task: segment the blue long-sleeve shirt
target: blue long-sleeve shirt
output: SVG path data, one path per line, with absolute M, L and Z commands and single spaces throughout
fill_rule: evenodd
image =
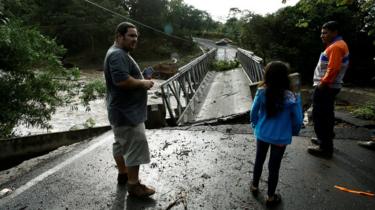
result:
M 291 91 L 286 91 L 283 110 L 275 116 L 267 118 L 266 113 L 266 109 L 265 104 L 266 98 L 265 94 L 266 90 L 265 88 L 260 88 L 257 92 L 253 102 L 250 114 L 251 122 L 253 129 L 254 129 L 257 140 L 259 140 L 273 144 L 290 144 L 292 139 L 292 135 L 298 135 L 302 125 L 303 121 L 302 112 L 301 97 L 299 96 L 296 97 Z

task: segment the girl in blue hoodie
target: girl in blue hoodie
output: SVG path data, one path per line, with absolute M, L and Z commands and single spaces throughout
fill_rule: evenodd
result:
M 253 179 L 251 187 L 251 192 L 257 196 L 259 183 L 264 163 L 269 147 L 271 148 L 268 166 L 269 170 L 268 183 L 268 196 L 266 202 L 267 205 L 273 205 L 281 202 L 281 196 L 275 193 L 276 187 L 278 182 L 279 172 L 281 161 L 287 145 L 291 143 L 292 135 L 298 135 L 303 122 L 301 100 L 300 96 L 296 96 L 291 90 L 290 81 L 288 77 L 288 65 L 280 61 L 274 61 L 266 64 L 265 71 L 264 80 L 261 84 L 257 92 L 253 102 L 250 115 L 252 124 L 257 142 L 256 156 L 253 173 Z

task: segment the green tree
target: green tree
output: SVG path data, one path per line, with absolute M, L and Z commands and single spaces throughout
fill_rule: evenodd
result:
M 83 0 L 68 0 L 64 1 L 56 0 L 3 0 L 0 5 L 3 9 L 5 16 L 11 18 L 20 18 L 26 24 L 37 27 L 44 35 L 54 38 L 58 44 L 62 44 L 67 50 L 67 56 L 69 62 L 76 63 L 81 66 L 93 65 L 98 65 L 102 63 L 103 55 L 113 41 L 114 27 L 119 23 L 124 20 L 124 16 L 169 34 L 179 36 L 190 41 L 190 35 L 199 32 L 203 32 L 215 27 L 215 23 L 208 13 L 187 5 L 181 0 L 174 0 L 170 1 L 166 0 L 114 0 L 92 1 L 97 3 L 101 6 L 122 15 L 122 17 L 113 14 Z M 193 44 L 181 40 L 177 40 L 154 31 L 147 27 L 143 27 L 139 24 L 136 24 L 141 34 L 139 41 L 139 48 L 148 53 L 146 54 L 140 51 L 135 51 L 135 56 L 139 59 L 154 59 L 169 57 L 170 53 L 178 48 L 183 47 L 185 53 L 192 49 Z
M 316 64 L 317 57 L 324 47 L 320 39 L 320 35 L 321 25 L 325 22 L 331 20 L 335 20 L 341 23 L 341 33 L 348 44 L 350 49 L 350 68 L 346 75 L 346 81 L 354 82 L 357 84 L 364 84 L 369 82 L 369 79 L 375 76 L 371 70 L 374 66 L 373 59 L 375 51 L 374 46 L 370 44 L 374 41 L 374 37 L 370 35 L 373 27 L 371 16 L 375 4 L 366 4 L 372 1 L 328 0 L 301 0 L 295 6 L 282 9 L 273 14 L 263 16 L 248 14 L 241 18 L 241 34 L 240 39 L 242 46 L 253 51 L 267 62 L 272 59 L 280 59 L 289 62 L 294 70 L 300 72 L 305 83 L 311 83 L 312 74 Z
M 124 0 L 123 3 L 124 6 L 127 10 L 129 14 L 130 18 L 131 18 L 146 25 L 153 27 L 157 29 L 162 29 L 164 25 L 166 12 L 167 8 L 167 1 L 165 0 Z M 155 34 L 151 33 L 147 33 L 146 36 L 152 36 Z
M 47 1 L 41 0 L 4 0 L 3 5 L 5 16 L 11 18 L 19 18 L 26 24 L 34 26 L 44 34 L 55 39 L 58 44 L 62 44 L 67 50 L 68 55 L 73 55 L 85 53 L 85 58 L 92 58 L 94 62 L 102 61 L 102 57 L 106 48 L 113 42 L 113 27 L 123 20 L 122 18 L 111 14 L 82 0 L 65 0 L 67 1 L 51 0 Z M 115 12 L 124 13 L 121 2 L 116 0 L 105 0 L 100 3 L 103 7 L 109 8 Z
M 363 20 L 362 29 L 367 32 L 368 32 L 368 35 L 372 37 L 375 37 L 375 0 L 360 0 L 359 3 L 361 11 L 362 12 L 364 16 Z M 373 43 L 375 46 L 375 41 Z
M 237 42 L 239 41 L 240 37 L 240 33 L 241 29 L 240 24 L 241 26 L 241 21 L 235 17 L 233 16 L 228 19 L 227 19 L 226 23 L 222 26 L 221 31 L 226 37 L 229 37 Z
M 67 103 L 74 94 L 78 84 L 76 81 L 79 75 L 78 69 L 66 69 L 61 66 L 60 56 L 66 51 L 53 40 L 47 38 L 34 29 L 23 26 L 20 21 L 16 21 L 10 20 L 10 21 L 0 25 L 0 50 L 3 54 L 0 58 L 0 104 L 1 108 L 0 121 L 0 129 L 1 137 L 8 137 L 12 135 L 12 129 L 18 124 L 23 123 L 33 126 L 39 126 L 45 128 L 49 127 L 47 122 L 57 106 Z
M 168 11 L 166 17 L 166 21 L 170 23 L 178 35 L 184 36 L 182 35 L 189 36 L 196 33 L 202 33 L 206 31 L 215 30 L 218 25 L 218 23 L 214 21 L 208 13 L 204 11 L 197 9 L 192 6 L 185 4 L 183 0 L 171 0 L 168 5 Z
M 375 47 L 370 43 L 374 43 L 375 36 L 371 36 L 371 29 L 374 29 L 374 25 L 371 22 L 371 13 L 375 8 L 374 4 L 370 4 L 373 0 L 360 1 L 346 0 L 321 0 L 317 1 L 307 0 L 301 0 L 297 5 L 297 9 L 307 15 L 303 18 L 300 19 L 300 23 L 305 23 L 301 26 L 306 26 L 307 30 L 314 31 L 317 37 L 319 35 L 321 24 L 329 20 L 335 20 L 339 22 L 341 27 L 340 31 L 349 46 L 350 52 L 350 67 L 346 75 L 345 80 L 360 85 L 369 84 L 371 78 L 375 76 L 373 71 L 370 70 L 374 68 L 373 58 L 375 55 Z

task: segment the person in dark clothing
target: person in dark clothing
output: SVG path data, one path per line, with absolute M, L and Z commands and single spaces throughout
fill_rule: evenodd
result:
M 320 56 L 319 61 L 315 69 L 313 80 L 314 80 L 313 107 L 312 116 L 314 124 L 314 128 L 317 138 L 312 138 L 311 141 L 316 146 L 308 146 L 308 152 L 312 155 L 325 158 L 331 158 L 333 153 L 333 138 L 335 137 L 334 130 L 334 110 L 335 96 L 339 93 L 343 83 L 343 79 L 349 64 L 349 50 L 347 45 L 339 34 L 338 23 L 334 21 L 330 21 L 322 25 L 321 34 L 321 38 L 326 47 Z

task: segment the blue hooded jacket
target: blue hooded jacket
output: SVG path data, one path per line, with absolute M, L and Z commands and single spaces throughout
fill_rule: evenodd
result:
M 260 88 L 256 93 L 252 106 L 250 114 L 251 121 L 253 129 L 255 129 L 255 135 L 257 139 L 268 143 L 275 144 L 290 144 L 292 139 L 292 135 L 298 135 L 301 128 L 303 122 L 302 111 L 301 99 L 300 95 L 296 96 L 293 92 L 289 91 L 285 91 L 285 97 L 284 106 L 283 110 L 273 117 L 267 119 L 266 113 L 266 109 L 265 104 L 266 98 L 265 94 L 266 90 L 265 88 Z

